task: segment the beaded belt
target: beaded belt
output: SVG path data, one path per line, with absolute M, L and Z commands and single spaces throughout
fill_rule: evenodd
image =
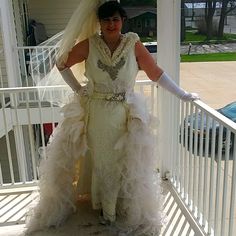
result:
M 100 93 L 94 92 L 92 96 L 91 97 L 91 98 L 96 99 L 103 99 L 107 101 L 111 101 L 124 102 L 126 99 L 126 94 L 125 92 L 119 93 Z

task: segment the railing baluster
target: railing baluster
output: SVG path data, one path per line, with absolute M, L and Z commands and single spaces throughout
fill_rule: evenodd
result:
M 189 144 L 188 141 L 189 141 L 188 138 L 189 133 L 188 128 L 188 121 L 189 120 L 185 119 L 185 145 L 184 162 L 184 176 L 185 174 L 184 182 L 184 199 L 187 204 L 188 201 L 187 197 L 188 197 L 187 193 L 188 195 L 188 179 L 185 177 L 188 176 L 188 167 L 189 169 L 188 160 L 188 155 L 186 146 L 187 148 Z M 189 103 L 186 103 L 185 106 L 185 117 L 188 117 L 189 111 Z
M 17 151 L 17 157 L 18 161 L 19 169 L 21 180 L 24 184 L 26 181 L 26 177 L 25 173 L 26 168 L 25 164 L 25 154 L 24 147 L 21 146 L 24 145 L 23 140 L 24 140 L 22 134 L 22 127 L 19 122 L 18 111 L 17 107 L 18 105 L 17 95 L 18 94 L 14 93 L 12 95 L 12 101 L 14 101 L 13 106 L 14 107 L 15 121 L 14 131 L 15 139 L 17 139 L 16 145 Z
M 181 122 L 180 138 L 180 179 L 180 195 L 182 198 L 184 191 L 184 134 L 185 136 L 184 129 L 184 103 L 185 102 L 181 101 L 181 120 L 180 118 Z M 186 135 L 185 138 L 186 140 Z
M 4 185 L 3 184 L 3 180 L 2 169 L 1 162 L 0 165 L 0 186 Z
M 214 119 L 212 122 L 211 147 L 211 158 L 210 175 L 210 180 L 209 197 L 209 201 L 208 218 L 207 217 L 208 225 L 208 233 L 210 236 L 211 232 L 213 223 L 212 222 L 213 210 L 214 212 L 213 203 L 213 197 L 215 196 L 213 192 L 214 184 L 215 182 L 214 177 L 214 173 L 215 151 L 215 145 L 216 127 L 216 123 Z M 207 158 L 206 156 L 205 158 Z
M 28 126 L 28 130 L 30 141 L 30 146 L 31 156 L 32 164 L 33 174 L 33 178 L 36 182 L 37 178 L 37 169 L 36 165 L 35 148 L 35 144 L 32 132 L 32 126 L 30 110 L 29 103 L 29 92 L 26 92 L 26 104 L 27 114 Z
M 229 159 L 230 141 L 230 137 L 231 133 L 228 129 L 226 135 L 226 146 L 225 157 L 224 174 L 223 192 L 222 212 L 221 221 L 222 222 L 221 227 L 221 235 L 227 235 L 225 231 L 226 219 L 227 196 L 228 194 L 228 175 L 229 163 Z
M 39 119 L 40 123 L 39 122 L 40 130 L 41 138 L 42 142 L 43 154 L 43 158 L 46 158 L 45 144 L 44 129 L 42 119 L 42 107 L 41 102 L 42 101 L 38 100 L 39 115 Z
M 203 150 L 203 140 L 204 124 L 204 120 L 205 114 L 202 110 L 201 112 L 200 125 L 200 137 L 199 154 L 199 173 L 198 177 L 199 181 L 198 192 L 198 213 L 197 217 L 201 223 L 202 226 L 203 224 L 203 185 L 204 181 L 203 177 L 204 177 L 203 173 L 204 169 Z
M 192 196 L 193 190 L 193 155 L 192 157 L 193 151 L 193 103 L 191 103 L 190 108 L 190 124 L 189 139 L 189 156 L 188 154 L 189 161 L 188 180 L 189 178 L 188 187 L 188 204 L 190 208 L 191 211 L 192 209 L 192 200 L 193 194 Z
M 219 218 L 220 212 L 220 202 L 221 184 L 221 168 L 222 150 L 223 130 L 223 126 L 224 125 L 220 124 L 219 129 L 218 147 L 217 156 L 217 170 L 216 187 L 216 193 L 215 210 L 214 228 L 214 232 L 215 236 L 218 236 L 219 234 L 219 229 L 221 225 L 220 216 Z
M 199 182 L 198 178 L 195 177 L 198 176 L 199 167 L 198 164 L 197 150 L 198 144 L 198 122 L 199 112 L 197 107 L 195 107 L 195 111 L 194 130 L 194 160 L 193 175 L 194 179 L 193 177 L 193 214 L 197 213 L 196 211 L 197 191 L 198 190 Z
M 5 133 L 7 149 L 8 157 L 8 161 L 10 170 L 11 184 L 14 184 L 15 182 L 15 178 L 13 169 L 12 154 L 11 149 L 9 136 L 8 129 L 6 114 L 6 109 L 5 111 L 6 106 L 5 101 L 5 94 L 1 94 L 2 108 L 3 118 Z
M 204 166 L 204 180 L 203 197 L 203 226 L 205 226 L 207 222 L 206 221 L 208 213 L 207 211 L 208 209 L 208 200 L 207 196 L 209 191 L 208 188 L 209 184 L 208 183 L 208 164 L 209 146 L 209 134 L 210 118 L 208 114 L 206 116 L 206 135 L 205 146 L 205 150 L 204 157 L 205 155 Z
M 235 220 L 236 200 L 236 135 L 234 135 L 234 142 L 232 144 L 234 148 L 232 155 L 233 161 L 233 166 L 231 184 L 231 190 L 230 205 L 230 209 L 229 226 L 229 231 L 228 235 L 231 236 L 232 236 L 236 233 L 234 231 L 235 225 Z

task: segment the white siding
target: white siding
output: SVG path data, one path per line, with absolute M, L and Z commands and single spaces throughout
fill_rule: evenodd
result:
M 63 30 L 65 27 L 73 12 L 76 8 L 78 4 L 78 0 L 39 0 L 29 0 L 28 2 L 28 6 L 29 18 L 35 20 L 44 24 L 45 25 L 47 34 L 49 37 Z
M 0 88 L 2 87 L 6 87 L 10 86 L 8 80 L 7 76 L 6 59 L 4 53 L 4 39 L 3 35 L 4 33 L 4 29 L 5 29 L 2 24 L 1 21 L 4 22 L 3 17 L 6 16 L 2 14 L 0 20 Z M 15 13 L 13 13 L 15 17 L 14 22 L 16 26 L 16 34 L 18 45 L 22 46 L 23 44 L 23 37 L 21 25 L 21 20 L 19 8 L 19 4 L 18 4 L 20 0 L 14 0 L 12 1 L 12 5 L 14 12 Z M 1 11 L 4 11 L 2 8 Z M 14 34 L 11 35 L 14 36 Z
M 8 87 L 7 78 L 6 66 L 5 61 L 3 46 L 2 33 L 1 28 L 0 30 L 0 88 L 3 87 Z M 1 77 L 2 75 L 2 79 Z

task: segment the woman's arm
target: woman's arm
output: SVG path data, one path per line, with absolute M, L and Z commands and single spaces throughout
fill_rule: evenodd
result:
M 58 65 L 57 63 L 57 68 L 60 70 L 62 70 L 66 68 L 69 68 L 78 63 L 82 62 L 87 59 L 89 52 L 89 43 L 88 39 L 86 39 L 76 44 L 69 53 L 68 56 L 67 61 L 62 65 Z
M 157 84 L 161 86 L 179 98 L 185 101 L 189 101 L 194 100 L 199 98 L 198 94 L 194 93 L 191 93 L 187 92 L 181 88 L 156 64 L 154 60 L 151 55 L 145 47 L 140 41 L 138 41 L 135 46 L 135 52 L 137 61 L 140 68 L 145 71 L 148 77 L 153 81 L 157 82 Z
M 89 52 L 89 43 L 88 39 L 85 40 L 80 42 L 75 45 L 69 53 L 68 58 L 65 64 L 65 66 L 69 68 L 78 63 L 80 63 L 87 59 Z
M 136 59 L 141 70 L 145 71 L 150 80 L 155 81 L 157 81 L 163 72 L 163 70 L 157 65 L 149 52 L 145 47 L 140 41 L 138 41 L 135 46 L 135 49 Z
M 67 60 L 62 66 L 62 64 L 58 65 L 57 63 L 57 67 L 62 76 L 66 83 L 70 86 L 73 91 L 81 95 L 84 95 L 86 92 L 86 88 L 84 85 L 83 88 L 75 77 L 73 73 L 70 68 L 71 67 L 76 64 L 82 62 L 87 59 L 89 51 L 89 44 L 88 39 L 83 41 L 82 41 L 74 46 L 70 52 L 69 53 Z

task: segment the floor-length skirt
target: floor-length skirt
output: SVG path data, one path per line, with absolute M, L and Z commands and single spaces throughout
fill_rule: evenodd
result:
M 64 119 L 58 126 L 52 136 L 46 150 L 47 158 L 40 164 L 40 197 L 36 205 L 31 211 L 28 218 L 28 231 L 32 231 L 53 225 L 58 226 L 76 209 L 76 195 L 90 193 L 93 209 L 103 209 L 104 217 L 112 222 L 117 229 L 139 235 L 146 233 L 153 235 L 158 235 L 162 225 L 162 198 L 157 170 L 158 164 L 158 158 L 156 150 L 156 140 L 150 125 L 150 117 L 143 97 L 133 93 L 128 95 L 125 101 L 109 101 L 99 98 L 83 98 L 82 102 L 77 95 L 71 102 L 62 108 Z

